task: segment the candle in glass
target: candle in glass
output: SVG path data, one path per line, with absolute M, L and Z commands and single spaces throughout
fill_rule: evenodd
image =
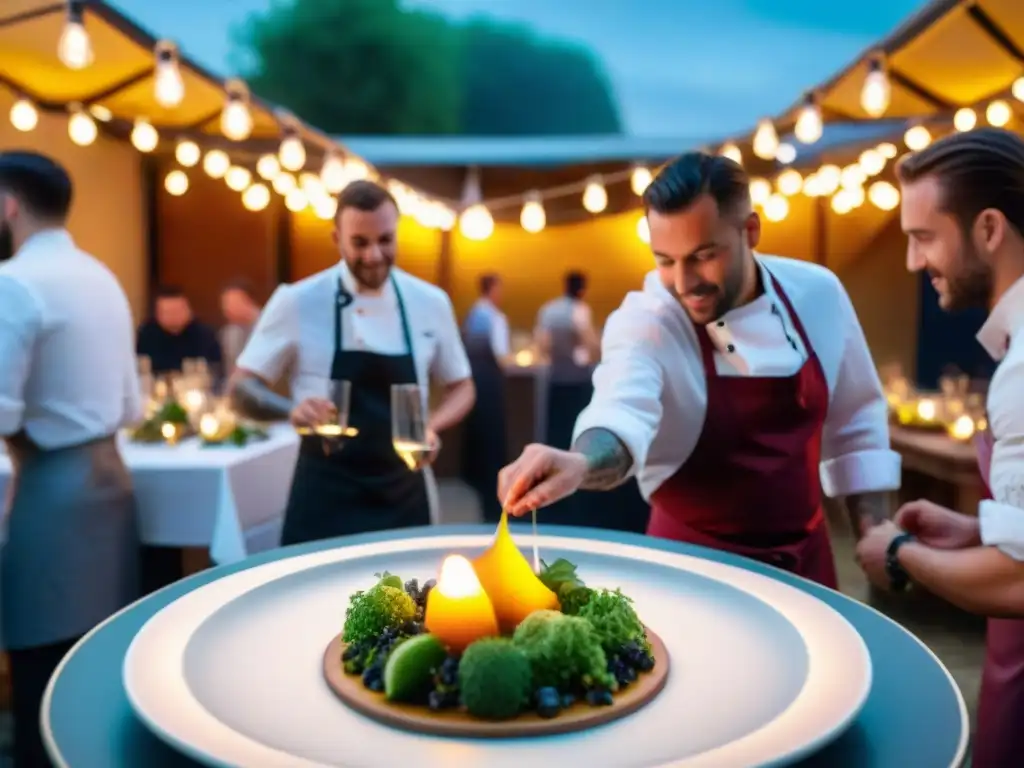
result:
M 221 427 L 221 423 L 218 417 L 215 413 L 206 413 L 200 418 L 199 427 L 200 434 L 205 440 L 212 441 L 218 438 Z
M 960 416 L 948 426 L 948 434 L 954 439 L 961 441 L 969 440 L 974 434 L 976 430 L 976 425 L 973 419 L 968 415 L 965 414 Z
M 918 401 L 916 408 L 916 416 L 921 422 L 930 423 L 935 420 L 937 413 L 937 409 L 935 401 L 929 398 L 925 398 Z
M 483 588 L 471 564 L 464 556 L 451 555 L 443 562 L 437 585 L 428 594 L 424 623 L 426 629 L 454 652 L 459 653 L 478 639 L 499 634 L 498 624 L 492 603 Z

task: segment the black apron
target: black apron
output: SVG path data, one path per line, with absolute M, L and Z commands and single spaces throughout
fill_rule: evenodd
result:
M 350 381 L 350 403 L 348 425 L 358 430 L 358 435 L 345 441 L 333 451 L 325 452 L 322 438 L 314 436 L 303 437 L 287 506 L 282 534 L 282 546 L 360 533 L 430 525 L 430 504 L 424 473 L 411 471 L 394 450 L 392 443 L 391 385 L 418 383 L 406 307 L 392 276 L 406 349 L 403 354 L 391 355 L 343 348 L 342 310 L 353 301 L 339 281 L 335 299 L 334 322 L 334 350 L 330 376 L 333 381 Z
M 491 346 L 489 335 L 477 333 L 466 333 L 463 338 L 469 360 L 476 393 L 476 403 L 464 423 L 462 453 L 462 476 L 464 481 L 473 488 L 479 497 L 484 520 L 496 524 L 500 519 L 502 507 L 497 497 L 497 475 L 507 462 L 506 398 L 504 372 Z

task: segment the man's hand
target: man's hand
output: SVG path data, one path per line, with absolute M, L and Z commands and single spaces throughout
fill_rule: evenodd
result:
M 915 536 L 924 544 L 941 549 L 962 549 L 981 545 L 979 521 L 975 518 L 964 515 L 926 500 L 917 500 L 904 505 L 897 511 L 895 522 L 899 527 Z
M 870 582 L 875 586 L 883 590 L 890 590 L 892 586 L 890 578 L 886 569 L 887 551 L 892 540 L 905 532 L 892 522 L 887 520 L 868 529 L 864 532 L 857 545 L 855 555 L 857 562 L 864 571 Z
M 290 417 L 291 423 L 297 427 L 313 428 L 330 421 L 334 418 L 336 411 L 334 404 L 324 398 L 309 398 L 299 403 L 291 412 Z
M 437 457 L 442 447 L 442 442 L 440 437 L 434 429 L 428 427 L 426 430 L 426 436 L 427 442 L 430 447 L 430 452 L 423 458 L 423 466 L 428 466 L 433 464 Z
M 500 471 L 498 478 L 498 498 L 509 513 L 515 516 L 521 516 L 538 508 L 549 505 L 576 492 L 583 482 L 588 470 L 588 459 L 580 453 L 565 451 L 538 444 L 531 444 L 526 447 L 518 459 Z

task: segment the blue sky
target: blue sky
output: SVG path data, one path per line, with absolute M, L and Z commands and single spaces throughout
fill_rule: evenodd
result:
M 591 47 L 603 61 L 617 94 L 627 131 L 637 136 L 670 137 L 717 137 L 749 129 L 760 115 L 776 113 L 794 101 L 804 89 L 822 81 L 925 4 L 926 0 L 864 0 L 832 4 L 814 0 L 506 0 L 406 0 L 411 4 L 432 7 L 457 18 L 483 11 L 495 17 L 529 23 L 540 33 L 576 40 Z M 174 39 L 188 55 L 220 74 L 230 73 L 230 29 L 251 13 L 267 8 L 274 0 L 112 0 L 115 5 L 158 36 Z

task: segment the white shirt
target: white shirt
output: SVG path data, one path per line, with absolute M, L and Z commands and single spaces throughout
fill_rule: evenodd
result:
M 113 434 L 120 428 L 141 418 L 142 411 L 135 353 L 134 325 L 127 297 L 113 273 L 94 257 L 79 250 L 66 230 L 49 230 L 32 236 L 12 259 L 0 265 L 0 435 L 10 436 L 24 429 L 30 439 L 44 450 L 72 446 Z
M 1024 277 L 1015 283 L 1001 298 L 978 333 L 978 340 L 995 360 L 1001 361 L 991 380 L 987 398 L 988 423 L 994 440 L 990 468 L 989 485 L 994 499 L 981 501 L 978 511 L 982 543 L 995 546 L 1014 559 L 1024 561 Z
M 589 332 L 593 332 L 593 325 L 592 312 L 590 306 L 580 299 L 564 296 L 549 301 L 543 305 L 538 312 L 536 324 L 538 331 L 549 332 L 564 324 L 566 311 L 568 308 L 569 322 L 580 338 L 586 338 Z M 573 351 L 573 360 L 577 365 L 584 366 L 590 363 L 590 353 L 585 344 L 579 344 Z
M 808 356 L 764 268 L 777 278 L 798 315 L 823 368 L 829 391 L 829 407 L 822 437 L 820 474 L 823 490 L 830 497 L 899 488 L 902 459 L 890 448 L 887 404 L 858 319 L 843 286 L 831 271 L 809 262 L 758 255 L 766 293 L 749 304 L 729 312 L 707 328 L 715 347 L 715 364 L 720 376 L 791 376 Z M 630 292 L 605 325 L 602 343 L 602 359 L 593 376 L 595 390 L 592 401 L 577 419 L 573 439 L 590 428 L 603 428 L 615 433 L 630 450 L 643 494 L 647 498 L 678 470 L 692 453 L 703 428 L 707 404 L 706 380 L 696 331 L 680 303 L 653 272 L 647 275 L 642 291 Z
M 500 360 L 509 356 L 510 352 L 510 332 L 507 317 L 493 302 L 486 298 L 479 298 L 471 309 L 470 314 L 479 313 L 486 317 L 489 325 L 490 346 L 495 357 Z

